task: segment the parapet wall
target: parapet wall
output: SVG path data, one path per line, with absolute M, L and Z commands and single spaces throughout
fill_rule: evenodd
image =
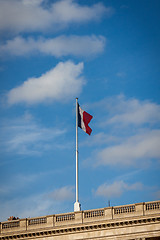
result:
M 156 215 L 160 217 L 160 201 L 152 201 L 154 202 L 138 203 L 129 205 L 112 207 L 108 207 L 99 209 L 91 210 L 62 214 L 58 214 L 40 217 L 32 218 L 28 218 L 9 221 L 4 222 L 0 222 L 0 235 L 1 237 L 9 233 L 13 234 L 19 232 L 30 232 L 33 230 L 35 231 L 41 229 L 57 229 L 61 227 L 74 227 L 74 225 L 79 225 L 83 224 L 86 225 L 89 223 L 95 224 L 99 221 L 103 222 L 107 220 L 107 222 L 115 220 L 125 219 L 134 217 L 147 216 Z

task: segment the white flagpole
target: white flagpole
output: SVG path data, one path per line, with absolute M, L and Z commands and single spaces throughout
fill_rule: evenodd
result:
M 77 203 L 79 199 L 78 198 L 78 194 L 79 196 L 78 191 L 78 100 L 76 97 L 76 201 Z
M 79 211 L 81 210 L 81 206 L 79 202 L 79 195 L 78 186 L 79 188 L 78 179 L 78 98 L 76 98 L 76 202 L 74 204 L 74 211 Z

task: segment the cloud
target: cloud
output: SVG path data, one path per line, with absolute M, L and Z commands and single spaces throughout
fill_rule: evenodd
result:
M 80 56 L 87 56 L 94 55 L 100 53 L 104 50 L 105 44 L 105 38 L 101 36 L 95 37 L 97 36 L 91 35 L 93 36 L 75 36 L 71 35 L 73 36 L 61 36 L 54 38 L 50 39 L 40 38 L 37 40 L 31 37 L 26 39 L 20 36 L 16 37 L 12 40 L 8 40 L 5 44 L 0 46 L 0 52 L 1 56 L 11 55 L 16 56 L 24 56 L 36 53 L 40 53 L 57 57 L 65 56 L 69 55 Z
M 102 150 L 98 153 L 97 160 L 97 164 L 100 165 L 108 165 L 129 166 L 135 166 L 140 167 L 142 163 L 147 165 L 147 160 L 155 159 L 159 159 L 160 157 L 160 150 L 159 146 L 160 138 L 160 130 L 151 130 L 137 135 L 128 137 L 129 138 L 122 143 L 112 146 L 107 147 Z
M 7 198 L 2 195 L 2 198 L 0 199 L 0 203 L 1 221 L 6 221 L 9 216 L 15 216 L 21 218 L 42 216 L 54 214 L 71 211 L 70 208 L 70 203 L 73 199 L 73 187 L 69 186 L 64 186 L 63 188 L 57 189 L 53 192 L 47 192 L 32 194 L 27 196 L 25 195 L 13 195 L 12 198 Z M 53 195 L 57 193 L 57 197 Z
M 90 140 L 89 142 L 88 139 L 85 140 L 79 145 L 84 146 L 101 146 L 112 143 L 119 142 L 119 141 L 121 138 L 117 136 L 111 135 L 108 133 L 109 134 L 102 132 L 100 132 L 98 133 L 97 134 L 95 133 Z
M 152 102 L 148 100 L 142 101 L 135 98 L 131 98 L 127 99 L 124 95 L 119 95 L 108 98 L 102 100 L 98 102 L 86 105 L 92 110 L 94 116 L 94 111 L 96 112 L 95 127 L 95 133 L 93 130 L 93 135 L 89 143 L 85 142 L 84 141 L 84 145 L 91 146 L 96 146 L 92 152 L 90 153 L 90 157 L 86 157 L 86 160 L 84 160 L 84 166 L 91 166 L 95 167 L 102 166 L 111 166 L 144 168 L 148 167 L 152 161 L 157 162 L 160 158 L 160 147 L 159 149 L 160 135 L 159 125 L 160 119 L 160 105 Z
M 30 78 L 21 85 L 13 89 L 8 92 L 7 97 L 8 104 L 12 105 L 18 103 L 22 103 L 33 104 L 40 103 L 48 101 L 61 101 L 65 102 L 67 100 L 77 96 L 81 91 L 82 87 L 84 84 L 84 80 L 82 76 L 81 76 L 83 68 L 83 63 L 75 64 L 70 61 L 65 62 L 61 62 L 49 71 L 45 73 L 38 78 Z
M 110 184 L 105 183 L 99 186 L 96 191 L 95 194 L 96 196 L 100 196 L 108 198 L 119 197 L 126 191 L 141 190 L 143 185 L 139 182 L 135 183 L 130 185 L 126 183 L 123 181 L 115 181 L 115 182 L 109 185 Z
M 0 193 L 1 197 L 3 196 L 12 194 L 13 195 L 17 194 L 17 192 L 21 192 L 22 195 L 22 192 L 26 187 L 27 186 L 34 183 L 37 180 L 45 174 L 43 173 L 37 173 L 35 174 L 26 175 L 22 174 L 15 174 L 13 178 L 9 178 L 12 176 L 8 176 L 8 177 L 5 182 L 6 183 L 2 182 L 0 185 Z
M 131 167 L 145 168 L 149 166 L 152 161 L 159 161 L 160 157 L 160 147 L 159 149 L 160 135 L 159 125 L 160 119 L 160 105 L 147 100 L 140 101 L 140 100 L 135 98 L 131 98 L 127 99 L 124 95 L 120 95 L 107 98 L 102 100 L 91 104 L 87 104 L 88 108 L 92 110 L 94 116 L 94 110 L 96 114 L 95 123 L 95 133 L 93 130 L 93 135 L 90 141 L 87 144 L 87 141 L 82 144 L 89 146 L 96 146 L 92 152 L 90 153 L 90 157 L 86 157 L 86 160 L 84 160 L 84 166 L 89 166 L 91 165 L 95 167 L 102 166 L 108 166 Z
M 98 3 L 91 6 L 80 5 L 73 0 L 68 0 L 54 1 L 53 3 L 47 4 L 45 0 L 14 0 L 14 4 L 12 0 L 0 0 L 0 31 L 10 31 L 13 33 L 23 32 L 46 31 L 48 30 L 57 31 L 58 28 L 66 27 L 72 23 L 83 23 L 100 19 L 104 15 L 109 17 L 113 14 L 114 10 L 110 7 L 109 8 L 105 7 L 102 3 Z
M 6 221 L 9 216 L 15 216 L 21 218 L 27 218 L 31 217 L 44 216 L 52 213 L 53 209 L 55 211 L 59 211 L 60 213 L 60 206 L 62 209 L 63 205 L 62 207 L 59 203 L 51 201 L 50 199 L 46 197 L 44 193 L 42 194 L 38 194 L 32 195 L 22 198 L 21 196 L 19 197 L 13 197 L 8 199 L 2 200 L 0 205 L 1 217 L 1 221 Z
M 48 128 L 44 127 L 39 124 L 37 124 L 35 120 L 28 114 L 26 114 L 26 115 L 17 119 L 11 119 L 10 121 L 6 121 L 0 125 L 1 136 L 2 136 L 0 143 L 0 149 L 1 153 L 4 152 L 11 153 L 15 153 L 19 155 L 38 155 L 42 154 L 42 153 L 54 148 L 55 144 L 55 138 L 58 145 L 58 141 L 61 136 L 67 131 L 64 129 L 52 128 Z
M 120 96 L 116 96 L 113 98 L 106 99 L 101 102 L 100 105 L 105 105 L 106 110 L 110 112 L 110 115 L 108 120 L 103 123 L 103 124 L 107 125 L 108 124 L 113 124 L 130 125 L 128 124 L 140 125 L 146 123 L 155 123 L 160 121 L 160 105 L 153 103 L 150 101 L 141 101 L 135 98 L 128 99 L 123 95 L 118 95 Z
M 131 100 L 128 104 L 127 108 L 125 108 L 124 112 L 118 115 L 116 115 L 107 122 L 110 123 L 114 123 L 131 124 L 136 124 L 151 123 L 160 120 L 160 106 L 153 103 L 147 102 L 143 102 L 141 103 L 137 100 Z
M 70 200 L 69 201 L 74 199 L 74 195 L 73 191 L 74 187 L 72 186 L 64 186 L 64 187 L 57 189 L 55 189 L 51 194 L 50 192 L 49 197 L 55 200 L 56 201 L 66 201 Z

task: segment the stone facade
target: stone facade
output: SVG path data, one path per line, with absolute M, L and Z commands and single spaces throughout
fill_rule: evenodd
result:
M 141 203 L 129 205 L 113 207 L 109 207 L 100 209 L 60 214 L 45 216 L 41 217 L 21 219 L 3 222 L 0 223 L 0 240 L 13 239 L 34 239 L 38 238 L 40 240 L 78 240 L 85 239 L 89 240 L 93 239 L 106 240 L 120 239 L 127 240 L 134 240 L 132 239 L 141 240 L 160 240 L 160 201 L 155 201 L 153 202 Z

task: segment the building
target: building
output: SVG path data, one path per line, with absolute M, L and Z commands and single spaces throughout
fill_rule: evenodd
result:
M 138 203 L 129 205 L 112 207 L 108 207 L 100 209 L 83 211 L 45 216 L 41 217 L 21 219 L 8 221 L 0 223 L 0 240 L 13 239 L 29 239 L 50 240 L 76 240 L 85 239 L 89 240 L 93 239 L 102 240 L 122 239 L 124 240 L 128 239 L 133 240 L 133 239 L 140 240 L 156 240 L 160 239 L 160 201 L 153 201 L 155 202 Z

